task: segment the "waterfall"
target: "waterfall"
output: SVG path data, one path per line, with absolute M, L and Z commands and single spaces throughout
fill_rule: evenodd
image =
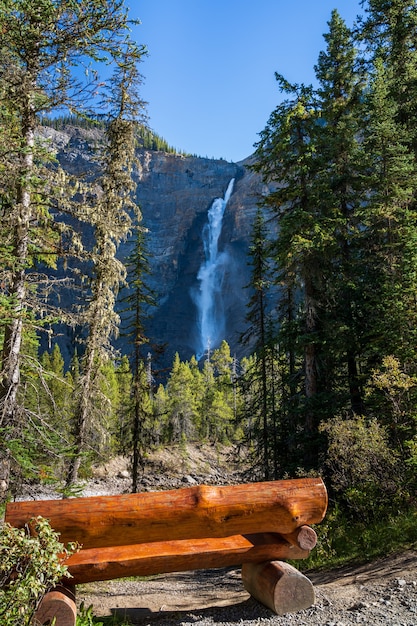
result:
M 227 263 L 227 253 L 218 251 L 218 242 L 221 232 L 224 212 L 233 190 L 235 180 L 233 177 L 230 181 L 223 198 L 215 198 L 208 212 L 208 221 L 203 228 L 202 236 L 205 258 L 196 277 L 200 285 L 193 295 L 198 314 L 199 343 L 196 356 L 199 361 L 208 348 L 217 346 L 224 337 L 225 323 L 221 289 L 225 270 Z

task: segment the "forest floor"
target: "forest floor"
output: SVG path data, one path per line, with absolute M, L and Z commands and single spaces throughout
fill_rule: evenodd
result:
M 77 586 L 77 601 L 87 607 L 92 605 L 95 616 L 115 616 L 127 618 L 132 624 L 159 626 L 184 626 L 191 624 L 218 626 L 237 623 L 241 626 L 263 625 L 268 626 L 350 626 L 356 624 L 379 626 L 417 626 L 417 551 L 411 550 L 365 564 L 348 566 L 323 572 L 304 572 L 314 584 L 316 599 L 314 606 L 294 614 L 277 616 L 250 597 L 243 587 L 239 569 L 231 568 L 159 575 L 150 577 L 145 580 L 127 579 Z M 141 479 L 141 491 L 147 491 L 183 487 L 195 484 L 232 484 L 251 480 L 244 450 L 237 451 L 223 446 L 180 446 L 176 448 L 159 450 L 149 455 Z M 93 475 L 86 483 L 82 495 L 106 495 L 130 492 L 130 476 L 127 459 L 119 458 L 94 469 Z M 53 494 L 31 492 L 28 497 L 53 497 Z

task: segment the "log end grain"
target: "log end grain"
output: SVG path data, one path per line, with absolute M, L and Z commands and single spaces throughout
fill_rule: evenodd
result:
M 65 586 L 59 586 L 46 594 L 42 600 L 40 605 L 35 615 L 36 620 L 35 624 L 45 625 L 54 624 L 54 626 L 75 626 L 76 622 L 76 612 L 75 593 L 73 589 Z

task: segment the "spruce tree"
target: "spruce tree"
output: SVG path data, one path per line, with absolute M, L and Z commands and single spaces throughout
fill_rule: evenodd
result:
M 416 170 L 415 152 L 409 150 L 408 131 L 399 121 L 398 104 L 392 93 L 391 71 L 380 61 L 376 60 L 374 73 L 367 96 L 368 123 L 364 132 L 364 149 L 369 156 L 370 170 L 368 181 L 369 188 L 372 192 L 362 212 L 364 228 L 362 232 L 363 262 L 368 269 L 367 293 L 362 293 L 364 312 L 367 321 L 366 332 L 367 343 L 366 358 L 366 370 L 369 377 L 374 366 L 380 366 L 384 356 L 395 355 L 407 368 L 414 367 L 417 317 L 415 279 L 417 268 L 416 240 L 417 234 L 414 181 Z
M 340 409 L 349 409 L 360 414 L 363 410 L 363 395 L 359 378 L 360 360 L 360 330 L 355 313 L 360 305 L 357 298 L 362 269 L 358 241 L 362 226 L 357 212 L 366 200 L 367 189 L 362 185 L 366 170 L 361 138 L 364 119 L 363 95 L 365 80 L 359 64 L 352 34 L 336 10 L 331 15 L 328 32 L 324 36 L 327 48 L 320 53 L 315 71 L 319 83 L 317 94 L 320 122 L 316 127 L 317 173 L 314 185 L 320 206 L 321 221 L 326 231 L 326 240 L 321 252 L 322 281 L 320 298 L 322 306 L 322 316 L 320 368 L 322 372 L 322 405 L 325 414 L 329 407 L 339 405 Z
M 369 376 L 373 366 L 380 366 L 384 356 L 393 355 L 408 369 L 415 360 L 416 299 L 415 294 L 416 250 L 416 196 L 414 188 L 417 150 L 417 110 L 416 105 L 417 53 L 415 47 L 417 27 L 417 8 L 414 2 L 394 0 L 390 3 L 371 0 L 366 4 L 366 13 L 359 36 L 366 50 L 370 76 L 370 82 L 367 94 L 368 123 L 364 129 L 364 147 L 370 161 L 368 182 L 369 198 L 364 211 L 364 250 L 374 286 L 362 298 L 366 304 L 368 347 L 367 355 Z
M 268 293 L 271 284 L 269 250 L 270 242 L 268 242 L 265 221 L 262 211 L 258 208 L 253 228 L 250 250 L 250 262 L 252 270 L 251 281 L 248 287 L 252 292 L 248 305 L 246 320 L 250 323 L 247 331 L 241 339 L 246 343 L 251 342 L 253 346 L 253 352 L 257 357 L 254 363 L 258 366 L 258 371 L 252 371 L 249 382 L 256 385 L 260 390 L 256 395 L 256 402 L 248 409 L 259 415 L 261 426 L 261 455 L 264 477 L 265 481 L 270 479 L 270 460 L 272 456 L 270 435 L 271 423 L 270 385 L 274 385 L 275 381 L 270 375 L 268 364 L 271 354 L 271 343 L 268 331 L 268 314 L 267 305 Z
M 396 120 L 406 129 L 407 143 L 414 153 L 417 149 L 417 52 L 415 46 L 417 35 L 417 8 L 414 1 L 406 0 L 368 0 L 364 3 L 365 15 L 360 24 L 359 37 L 367 52 L 367 59 L 372 68 L 378 58 L 390 73 L 389 87 L 391 96 L 397 105 Z
M 131 442 L 132 462 L 132 491 L 136 492 L 138 488 L 138 476 L 139 468 L 144 466 L 145 452 L 150 443 L 149 436 L 145 424 L 149 422 L 149 412 L 151 411 L 152 373 L 146 374 L 148 365 L 145 361 L 144 348 L 149 340 L 145 337 L 144 323 L 150 308 L 155 304 L 153 296 L 146 283 L 146 278 L 150 270 L 146 253 L 145 230 L 139 227 L 136 231 L 136 238 L 133 251 L 127 261 L 128 276 L 127 281 L 127 294 L 123 299 L 124 309 L 122 313 L 125 320 L 126 334 L 132 347 L 132 352 L 129 356 L 132 364 L 133 384 L 133 390 L 131 406 L 126 420 L 130 427 L 131 435 L 127 440 Z
M 318 114 L 313 88 L 303 85 L 291 85 L 277 73 L 276 77 L 282 91 L 290 97 L 278 106 L 272 114 L 265 129 L 261 132 L 255 155 L 257 159 L 253 169 L 261 173 L 264 181 L 276 183 L 276 189 L 264 198 L 264 205 L 271 209 L 279 224 L 279 235 L 273 249 L 273 257 L 277 268 L 275 279 L 281 288 L 278 309 L 287 302 L 286 295 L 290 294 L 301 303 L 296 322 L 299 328 L 298 354 L 295 358 L 302 359 L 304 388 L 304 397 L 302 401 L 303 429 L 306 434 L 306 445 L 301 462 L 306 466 L 314 466 L 317 461 L 316 441 L 318 434 L 319 413 L 316 402 L 317 394 L 320 390 L 319 347 L 318 341 L 321 319 L 322 251 L 328 244 L 327 224 L 322 220 L 320 206 L 315 185 L 317 166 L 315 139 Z M 281 324 L 281 333 L 289 328 L 289 324 Z M 282 333 L 279 342 L 288 343 Z M 284 321 L 279 314 L 279 322 Z
M 87 333 L 76 402 L 76 412 L 74 422 L 74 449 L 67 476 L 66 484 L 69 489 L 77 482 L 82 455 L 88 442 L 88 428 L 92 424 L 95 412 L 100 411 L 102 406 L 99 380 L 101 365 L 112 356 L 111 338 L 118 334 L 119 316 L 115 310 L 116 298 L 120 287 L 126 279 L 126 268 L 116 255 L 119 244 L 128 237 L 135 222 L 141 216 L 132 196 L 135 189 L 132 173 L 135 160 L 135 126 L 141 103 L 137 93 L 139 51 L 130 46 L 118 63 L 111 85 L 109 121 L 106 131 L 107 144 L 104 172 L 98 182 L 100 189 L 89 208 L 86 221 L 94 227 L 94 247 L 88 256 L 92 266 L 89 301 L 83 313 L 83 320 Z

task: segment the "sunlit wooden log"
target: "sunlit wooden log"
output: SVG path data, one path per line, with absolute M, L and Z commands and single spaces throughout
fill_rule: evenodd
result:
M 114 496 L 101 496 L 86 498 L 8 503 L 6 511 L 6 521 L 17 527 L 23 527 L 32 517 L 41 516 L 49 519 L 53 529 L 60 533 L 62 542 L 78 541 L 84 548 L 109 547 L 158 541 L 230 536 L 240 534 L 267 532 L 289 534 L 302 525 L 321 522 L 327 509 L 327 494 L 323 481 L 319 478 L 298 479 L 216 487 L 202 485 L 185 489 Z
M 284 539 L 293 545 L 305 550 L 311 551 L 317 544 L 317 534 L 311 527 L 307 526 L 302 526 L 296 529 L 293 533 L 283 535 Z
M 245 589 L 257 600 L 279 615 L 295 612 L 308 608 L 314 604 L 315 600 L 314 588 L 310 580 L 295 568 L 287 563 L 278 561 L 258 563 L 246 563 L 242 565 L 242 578 Z
M 59 586 L 46 594 L 42 600 L 40 605 L 35 615 L 35 623 L 42 626 L 54 624 L 54 626 L 75 626 L 76 622 L 76 611 L 75 594 L 74 589 L 69 587 Z
M 265 533 L 245 537 L 240 535 L 223 538 L 185 540 L 147 543 L 134 545 L 82 550 L 69 558 L 65 563 L 71 575 L 71 583 L 76 584 L 134 576 L 145 576 L 163 573 L 235 566 L 240 566 L 243 562 L 262 561 L 269 559 L 301 559 L 309 557 L 309 552 L 289 543 L 277 534 Z

